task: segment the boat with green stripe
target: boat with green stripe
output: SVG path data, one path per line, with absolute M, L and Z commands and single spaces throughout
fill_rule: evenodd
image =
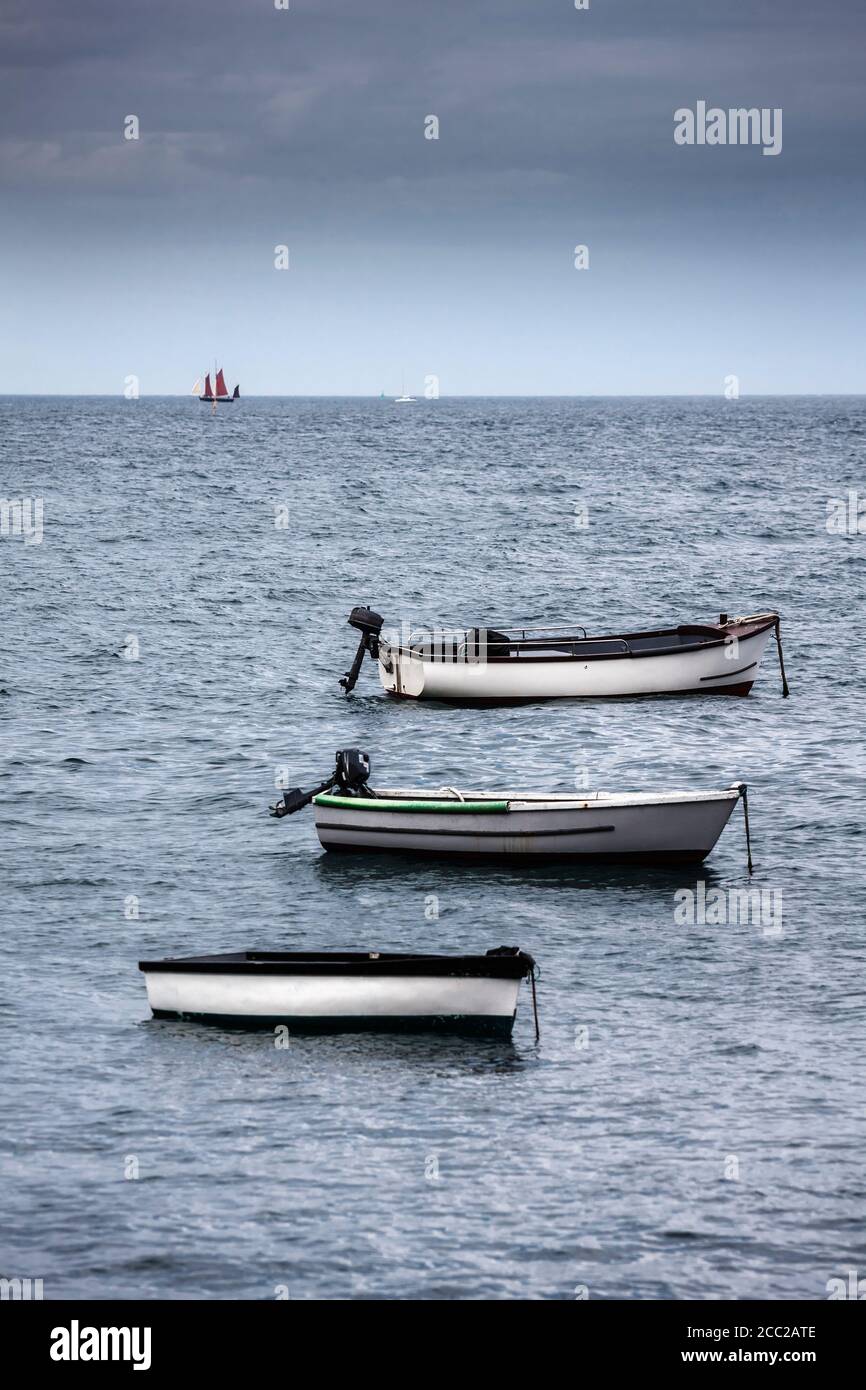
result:
M 633 792 L 581 791 L 577 793 L 467 790 L 453 786 L 429 788 L 370 787 L 370 758 L 358 748 L 339 751 L 335 769 L 323 783 L 307 792 L 292 788 L 270 812 L 279 819 L 312 804 L 319 841 L 327 851 L 381 851 L 509 861 L 566 860 L 630 860 L 642 862 L 700 862 L 711 852 L 737 803 L 747 795 L 743 783 L 722 789 Z
M 381 793 L 376 796 L 376 812 L 397 811 L 404 814 L 430 812 L 446 814 L 493 814 L 507 811 L 509 802 L 502 800 L 481 800 L 463 801 L 437 796 L 420 799 L 409 799 L 405 796 L 388 799 Z M 341 808 L 357 810 L 358 798 L 321 793 L 314 798 L 315 806 Z

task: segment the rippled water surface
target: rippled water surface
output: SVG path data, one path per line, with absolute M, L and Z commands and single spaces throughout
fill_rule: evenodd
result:
M 862 400 L 441 400 L 400 407 L 384 400 L 246 400 L 214 416 L 193 400 L 6 399 L 0 400 L 0 496 L 44 498 L 44 540 L 0 537 L 3 596 L 0 733 L 2 1275 L 43 1277 L 46 1296 L 272 1298 L 281 1285 L 294 1298 L 574 1298 L 825 1298 L 827 1279 L 866 1265 L 864 1138 L 863 610 L 865 536 L 828 533 L 827 503 L 863 482 L 866 405 Z M 750 784 L 757 886 L 774 892 L 782 922 L 681 925 L 673 916 L 678 888 L 745 886 L 745 847 L 739 810 L 702 870 L 466 867 L 385 857 L 329 860 L 319 849 L 310 813 L 278 823 L 265 814 L 281 766 L 301 784 L 321 779 L 344 744 L 368 749 L 381 782 L 486 787 L 642 789 Z M 344 617 L 357 602 L 371 603 L 393 624 L 574 620 L 613 631 L 779 608 L 792 698 L 783 701 L 773 647 L 749 699 L 617 701 L 464 710 L 387 701 L 369 663 L 351 701 L 337 687 L 355 647 Z M 269 1037 L 150 1020 L 138 958 L 248 948 L 478 951 L 518 943 L 539 958 L 540 1044 L 524 992 L 512 1043 L 384 1037 L 297 1038 L 280 1051 Z

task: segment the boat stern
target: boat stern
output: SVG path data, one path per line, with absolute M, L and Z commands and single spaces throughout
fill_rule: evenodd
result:
M 423 695 L 425 684 L 425 665 L 423 660 L 410 650 L 397 644 L 392 645 L 384 641 L 379 641 L 378 666 L 380 681 L 384 690 L 390 695 L 407 698 L 419 698 Z

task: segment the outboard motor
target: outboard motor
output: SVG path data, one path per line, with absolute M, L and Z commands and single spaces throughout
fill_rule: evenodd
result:
M 284 791 L 282 802 L 270 807 L 270 815 L 279 818 L 297 812 L 313 802 L 315 796 L 336 788 L 341 795 L 371 798 L 376 796 L 367 784 L 371 769 L 369 756 L 361 750 L 352 748 L 337 751 L 334 770 L 327 779 L 309 791 L 296 788 Z
M 358 749 L 345 749 L 337 752 L 336 759 L 336 785 L 347 795 L 372 795 L 367 784 L 371 769 L 369 756 Z
M 348 619 L 349 624 L 361 632 L 362 636 L 353 662 L 349 670 L 339 681 L 347 696 L 356 684 L 366 650 L 374 660 L 378 658 L 379 638 L 384 621 L 383 617 L 369 608 L 361 606 L 355 606 Z

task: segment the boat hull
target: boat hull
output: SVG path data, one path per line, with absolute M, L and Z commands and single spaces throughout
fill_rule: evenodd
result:
M 427 660 L 408 647 L 380 642 L 378 666 L 382 687 L 392 696 L 466 704 L 523 702 L 555 698 L 601 698 L 696 694 L 748 695 L 755 680 L 773 625 L 769 625 L 738 639 L 736 646 L 720 637 L 719 641 L 659 654 L 641 653 L 581 657 L 577 655 L 548 660 L 530 656 L 507 660 Z
M 315 964 L 302 971 L 263 968 L 257 963 L 240 960 L 216 966 L 192 961 L 141 962 L 150 1007 L 156 1018 L 198 1021 L 223 1026 L 266 1028 L 285 1025 L 294 1032 L 438 1031 L 508 1036 L 514 1024 L 520 981 L 528 967 L 511 968 L 510 960 L 498 974 L 491 964 L 489 974 L 416 973 L 411 963 L 394 965 L 386 975 L 328 966 L 318 973 Z
M 712 851 L 740 796 L 737 789 L 722 792 L 667 794 L 663 797 L 590 797 L 580 801 L 570 798 L 530 801 L 515 798 L 507 801 L 505 810 L 483 811 L 377 809 L 376 800 L 358 799 L 356 807 L 335 804 L 346 799 L 326 796 L 315 798 L 315 821 L 320 842 L 327 851 L 381 851 L 503 861 L 584 860 L 628 861 L 648 863 L 700 862 Z

